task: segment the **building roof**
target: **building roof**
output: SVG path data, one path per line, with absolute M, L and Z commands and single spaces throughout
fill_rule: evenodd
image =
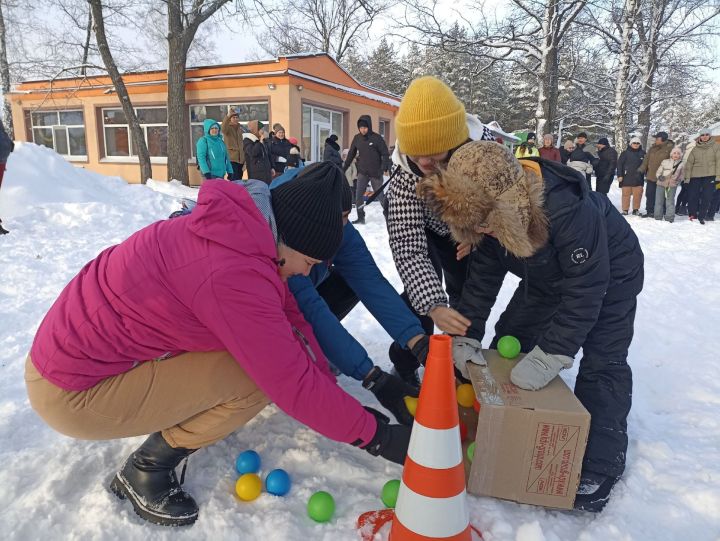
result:
M 357 97 L 381 103 L 387 107 L 395 108 L 399 107 L 399 96 L 361 83 L 350 74 L 329 54 L 320 52 L 281 56 L 277 58 L 252 62 L 191 67 L 186 68 L 186 83 L 190 89 L 211 81 L 221 81 L 259 79 L 258 84 L 264 84 L 266 80 L 273 79 L 278 83 L 297 84 L 302 82 L 292 79 L 300 79 Z M 84 77 L 72 77 L 43 80 L 24 81 L 15 86 L 10 95 L 61 94 L 83 97 L 93 95 L 110 94 L 114 92 L 114 86 L 108 75 L 91 75 Z M 151 70 L 147 71 L 123 73 L 123 81 L 131 94 L 165 91 L 167 87 L 167 70 Z

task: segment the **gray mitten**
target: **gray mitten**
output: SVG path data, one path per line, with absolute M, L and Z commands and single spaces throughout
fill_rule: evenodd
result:
M 460 372 L 464 378 L 469 379 L 469 374 L 466 365 L 468 361 L 478 365 L 484 366 L 487 364 L 482 353 L 482 346 L 480 342 L 474 339 L 460 336 L 455 336 L 452 340 L 452 350 L 454 363 L 456 367 Z
M 564 367 L 566 369 L 571 367 L 573 363 L 573 358 L 565 355 L 555 355 L 545 353 L 540 347 L 536 346 L 511 370 L 511 381 L 517 386 L 527 390 L 538 390 L 543 388 L 555 378 Z

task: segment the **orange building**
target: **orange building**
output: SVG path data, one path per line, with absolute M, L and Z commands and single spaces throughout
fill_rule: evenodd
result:
M 326 53 L 286 56 L 267 61 L 192 68 L 187 69 L 185 130 L 189 141 L 188 169 L 191 184 L 200 184 L 201 176 L 195 165 L 195 143 L 202 134 L 202 123 L 207 117 L 221 122 L 230 107 L 235 107 L 243 124 L 255 118 L 269 125 L 279 122 L 285 127 L 287 136 L 298 138 L 304 158 L 313 161 L 321 159 L 325 139 L 332 133 L 337 134 L 342 147 L 346 149 L 357 132 L 356 123 L 359 115 L 371 115 L 374 130 L 384 137 L 389 147 L 393 144 L 394 120 L 399 104 L 398 96 L 360 84 Z M 9 95 L 11 103 L 16 138 L 48 146 L 73 163 L 105 175 L 120 176 L 133 183 L 140 182 L 140 172 L 126 121 L 110 78 L 106 76 L 89 76 L 85 78 L 74 78 L 24 82 L 17 85 Z M 124 74 L 124 80 L 143 129 L 151 156 L 154 179 L 167 178 L 167 73 L 161 70 Z

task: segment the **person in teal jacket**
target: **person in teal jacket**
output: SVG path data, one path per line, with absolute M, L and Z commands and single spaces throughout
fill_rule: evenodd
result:
M 198 140 L 196 144 L 196 150 L 197 162 L 203 176 L 207 179 L 219 178 L 224 179 L 226 174 L 233 176 L 233 170 L 226 147 L 220 132 L 220 123 L 211 119 L 204 120 L 204 131 L 205 135 Z

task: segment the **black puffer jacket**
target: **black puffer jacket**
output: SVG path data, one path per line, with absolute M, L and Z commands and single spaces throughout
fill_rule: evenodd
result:
M 456 308 L 473 322 L 466 335 L 482 341 L 486 322 L 506 274 L 510 272 L 521 278 L 521 282 L 496 327 L 496 338 L 509 334 L 518 337 L 525 352 L 537 344 L 547 353 L 574 356 L 595 324 L 604 300 L 635 297 L 643 288 L 643 254 L 636 236 L 628 224 L 605 196 L 590 191 L 582 175 L 567 167 L 552 161 L 538 160 L 541 166 L 545 187 L 545 209 L 550 225 L 549 242 L 530 258 L 520 259 L 507 252 L 494 237 L 485 237 L 471 257 L 460 305 Z
M 342 168 L 346 171 L 359 152 L 357 164 L 358 173 L 366 175 L 372 178 L 382 178 L 383 172 L 390 168 L 390 162 L 388 148 L 383 138 L 379 134 L 372 131 L 372 121 L 370 116 L 366 115 L 359 116 L 358 123 L 364 121 L 369 128 L 367 134 L 363 135 L 359 133 L 354 137 L 347 157 Z
M 641 148 L 635 150 L 629 147 L 619 155 L 617 166 L 617 177 L 623 177 L 620 187 L 639 187 L 644 185 L 644 174 L 639 171 L 645 156 L 645 151 Z
M 2 121 L 0 119 L 0 164 L 6 163 L 10 155 L 14 149 L 14 143 L 8 135 L 4 128 Z
M 281 139 L 273 137 L 270 145 L 271 163 L 277 174 L 283 172 L 286 166 L 292 144 L 285 138 Z M 280 161 L 279 158 L 282 158 L 286 161 Z
M 268 147 L 254 135 L 246 132 L 243 136 L 243 143 L 246 162 L 246 166 L 248 171 L 248 179 L 253 179 L 260 180 L 269 185 L 272 180 L 271 163 L 267 148 Z
M 599 157 L 594 166 L 598 182 L 605 181 L 609 184 L 611 183 L 616 171 L 618 159 L 618 155 L 615 149 L 609 146 L 607 146 L 598 152 L 598 157 Z
M 325 141 L 325 145 L 323 155 L 323 161 L 329 161 L 339 167 L 343 167 L 343 163 L 342 158 L 340 152 L 340 147 L 332 138 L 327 138 Z

